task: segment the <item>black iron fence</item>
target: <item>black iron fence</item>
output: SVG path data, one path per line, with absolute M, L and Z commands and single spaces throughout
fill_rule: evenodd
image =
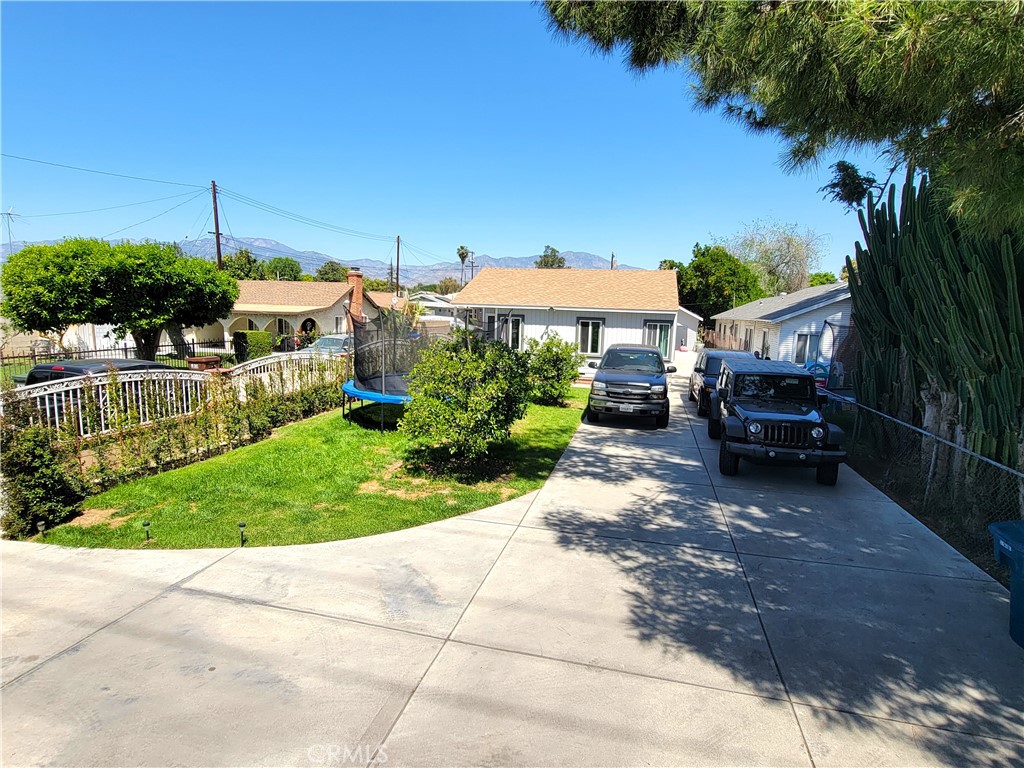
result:
M 40 351 L 11 355 L 0 352 L 0 380 L 19 382 L 36 364 L 68 359 L 84 360 L 97 359 L 134 359 L 138 357 L 136 348 L 133 344 L 126 342 L 120 345 L 91 349 L 75 349 Z M 178 368 L 188 368 L 187 358 L 192 357 L 217 355 L 229 365 L 234 354 L 233 344 L 221 342 L 206 342 L 188 341 L 182 346 L 171 344 L 159 345 L 156 349 L 156 361 Z
M 832 398 L 828 420 L 841 425 L 847 433 L 848 464 L 855 470 L 974 563 L 1005 585 L 1009 584 L 1009 570 L 995 563 L 988 525 L 995 521 L 1024 519 L 1024 474 L 883 413 L 838 396 Z

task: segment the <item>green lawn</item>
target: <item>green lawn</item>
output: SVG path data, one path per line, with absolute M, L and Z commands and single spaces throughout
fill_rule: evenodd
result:
M 269 439 L 187 467 L 131 482 L 86 500 L 82 519 L 47 531 L 46 542 L 72 546 L 126 548 L 185 548 L 238 546 L 238 521 L 246 522 L 247 545 L 257 546 L 320 542 L 363 536 L 401 529 L 484 508 L 540 488 L 579 424 L 587 390 L 573 389 L 569 408 L 530 406 L 526 417 L 514 426 L 511 440 L 493 452 L 503 471 L 496 479 L 470 483 L 406 475 L 400 464 L 406 442 L 401 433 L 368 430 L 346 420 L 336 411 L 281 428 Z M 141 521 L 149 520 L 152 539 L 147 546 Z M 376 406 L 364 409 L 368 422 L 376 419 Z

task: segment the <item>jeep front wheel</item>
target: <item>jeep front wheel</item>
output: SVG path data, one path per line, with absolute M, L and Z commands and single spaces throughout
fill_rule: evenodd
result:
M 835 486 L 838 478 L 839 463 L 832 463 L 830 464 L 821 464 L 816 469 L 816 477 L 817 483 L 828 486 Z
M 712 417 L 708 419 L 707 429 L 707 433 L 710 438 L 715 439 L 719 439 L 721 436 L 721 421 Z
M 738 471 L 739 461 L 739 456 L 731 453 L 727 450 L 727 445 L 728 441 L 723 439 L 720 445 L 719 458 L 719 468 L 720 474 L 728 476 L 736 475 Z

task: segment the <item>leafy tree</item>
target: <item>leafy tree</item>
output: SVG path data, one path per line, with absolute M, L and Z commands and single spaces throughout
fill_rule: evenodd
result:
M 809 272 L 820 263 L 822 238 L 810 230 L 800 231 L 795 224 L 782 225 L 776 223 L 757 222 L 745 228 L 744 232 L 735 239 L 731 250 L 751 267 L 759 277 L 763 289 L 767 295 L 776 295 L 783 292 L 792 292 L 808 287 Z
M 303 272 L 300 264 L 296 259 L 288 257 L 274 257 L 266 262 L 265 269 L 268 279 L 288 281 L 299 281 Z
M 830 272 L 816 272 L 809 275 L 808 282 L 809 286 L 816 286 L 832 284 L 839 282 L 834 273 Z
M 331 261 L 327 261 L 317 269 L 314 279 L 321 282 L 347 282 L 348 268 L 343 266 L 336 262 Z
M 0 314 L 10 319 L 14 327 L 20 330 L 62 335 L 71 325 L 89 322 L 94 313 L 95 301 L 91 292 L 82 288 L 93 283 L 92 271 L 101 253 L 109 251 L 110 245 L 98 240 L 75 238 L 52 245 L 30 245 L 11 255 L 0 273 L 0 281 L 5 301 L 0 306 Z
M 882 0 L 818 3 L 768 2 L 578 2 L 574 0 L 547 0 L 545 7 L 553 30 L 607 53 L 624 49 L 628 66 L 639 72 L 682 61 L 696 79 L 695 98 L 700 107 L 719 110 L 755 131 L 775 133 L 788 145 L 788 166 L 803 167 L 838 147 L 881 148 L 895 164 L 923 168 L 941 189 L 945 205 L 973 225 L 994 232 L 1024 224 L 1024 131 L 1021 127 L 1024 81 L 1021 75 L 1021 13 L 1019 3 L 934 0 L 926 3 Z
M 177 246 L 150 242 L 135 244 L 127 242 L 113 246 L 100 240 L 69 240 L 55 245 L 30 247 L 14 255 L 3 272 L 3 287 L 7 296 L 1 309 L 20 330 L 55 331 L 77 323 L 112 324 L 118 337 L 132 335 L 141 358 L 153 360 L 161 331 L 172 326 L 204 326 L 228 314 L 238 296 L 237 280 L 203 259 L 183 257 Z
M 460 284 L 465 286 L 465 264 L 470 254 L 469 250 L 464 244 L 457 247 L 457 255 L 461 263 L 461 269 Z
M 154 360 L 161 331 L 169 324 L 188 327 L 208 325 L 229 314 L 238 296 L 237 281 L 202 258 L 183 258 L 176 246 L 150 242 L 136 244 L 125 242 L 114 246 L 97 261 L 91 289 L 95 296 L 95 313 L 90 321 L 99 324 L 112 324 L 117 336 L 132 335 L 140 358 Z
M 532 401 L 543 405 L 561 405 L 569 394 L 572 385 L 579 377 L 579 368 L 586 358 L 579 353 L 575 344 L 560 338 L 557 333 L 552 333 L 542 343 L 535 338 L 529 339 L 527 343 L 528 367 Z
M 256 258 L 249 249 L 243 248 L 234 253 L 223 256 L 222 260 L 223 270 L 228 274 L 238 280 L 266 280 L 267 276 L 264 263 Z
M 678 272 L 680 305 L 692 310 L 708 321 L 714 315 L 765 296 L 757 276 L 749 266 L 731 254 L 725 247 L 718 245 L 703 246 L 698 243 L 693 248 L 693 257 L 687 266 L 671 260 L 661 261 L 661 269 L 677 268 Z
M 560 255 L 558 250 L 549 245 L 546 245 L 543 253 L 534 264 L 538 269 L 562 269 L 567 268 L 565 258 Z
M 443 295 L 455 293 L 459 290 L 460 284 L 452 277 L 444 277 L 437 285 L 437 292 Z
M 391 292 L 391 285 L 387 280 L 378 278 L 365 278 L 363 282 L 363 289 L 369 291 L 374 291 Z
M 526 355 L 499 341 L 482 340 L 465 331 L 457 331 L 452 338 L 438 340 L 425 350 L 409 375 L 409 393 L 412 397 L 401 423 L 401 429 L 411 439 L 410 463 L 421 466 L 435 465 L 462 467 L 486 454 L 490 446 L 509 437 L 512 424 L 524 415 L 530 390 Z
M 317 280 L 313 275 L 306 273 L 302 273 L 299 277 L 299 281 L 306 282 L 313 282 Z

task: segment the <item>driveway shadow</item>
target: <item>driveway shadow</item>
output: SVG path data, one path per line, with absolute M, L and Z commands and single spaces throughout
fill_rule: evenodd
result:
M 604 558 L 625 576 L 630 624 L 640 641 L 677 656 L 698 656 L 760 695 L 778 696 L 778 687 L 751 655 L 766 635 L 772 656 L 794 702 L 806 704 L 798 713 L 822 737 L 811 749 L 828 762 L 845 753 L 844 741 L 875 740 L 873 763 L 888 762 L 898 753 L 892 721 L 913 724 L 905 728 L 917 751 L 932 761 L 963 765 L 1001 765 L 1024 762 L 1024 652 L 1007 637 L 1007 593 L 995 582 L 742 554 L 744 588 L 740 595 L 732 581 L 722 578 L 721 554 L 689 550 L 694 557 L 682 561 L 675 546 L 640 545 L 630 540 L 651 524 L 648 510 L 622 510 L 614 518 L 562 507 L 549 510 L 543 523 L 557 532 L 557 545 L 566 551 Z M 791 542 L 810 537 L 805 523 L 794 524 L 792 515 L 775 515 L 762 504 L 758 514 L 768 518 L 772 536 Z M 612 477 L 636 471 L 636 463 L 610 466 Z

